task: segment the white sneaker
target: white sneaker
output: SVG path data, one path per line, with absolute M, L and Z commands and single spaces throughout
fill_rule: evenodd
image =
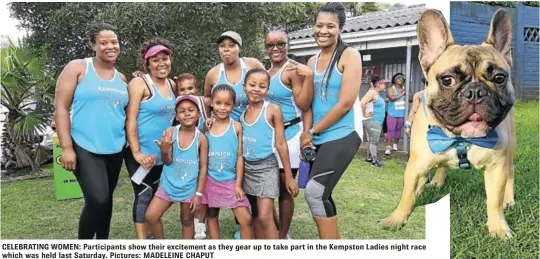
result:
M 398 146 L 395 142 L 393 145 L 393 150 L 396 151 L 398 150 Z
M 391 146 L 386 146 L 385 154 L 388 155 L 390 155 L 392 151 L 392 150 Z
M 198 240 L 202 240 L 206 238 L 206 232 L 205 234 L 206 229 L 206 225 L 203 223 L 196 223 L 195 226 L 195 234 L 194 239 Z

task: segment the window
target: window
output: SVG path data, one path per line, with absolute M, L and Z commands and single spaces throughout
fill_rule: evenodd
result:
M 525 42 L 534 42 L 539 43 L 539 28 L 525 27 L 523 31 L 524 39 Z

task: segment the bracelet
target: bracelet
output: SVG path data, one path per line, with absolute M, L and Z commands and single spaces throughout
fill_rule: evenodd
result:
M 203 196 L 203 193 L 199 192 L 196 192 L 195 195 L 201 197 Z

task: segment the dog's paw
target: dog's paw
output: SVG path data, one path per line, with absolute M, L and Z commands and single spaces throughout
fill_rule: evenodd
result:
M 426 187 L 429 188 L 434 188 L 434 187 L 438 188 L 442 188 L 444 184 L 445 183 L 440 183 L 432 180 L 432 181 L 426 184 Z
M 513 209 L 515 205 L 515 201 L 512 199 L 508 201 L 505 200 L 503 203 L 503 209 L 505 210 L 509 209 Z
M 510 228 L 506 222 L 507 221 L 501 221 L 500 223 L 495 226 L 490 226 L 489 221 L 488 224 L 488 230 L 489 232 L 492 237 L 500 239 L 507 240 L 511 239 L 515 234 Z
M 382 218 L 384 219 L 379 220 L 378 224 L 377 224 L 379 228 L 393 230 L 399 230 L 407 223 L 406 219 L 402 219 L 399 217 L 389 216 L 391 217 Z

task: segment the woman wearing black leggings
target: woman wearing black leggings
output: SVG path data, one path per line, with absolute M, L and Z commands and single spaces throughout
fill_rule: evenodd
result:
M 160 148 L 153 140 L 160 140 L 165 130 L 170 127 L 175 115 L 175 97 L 176 90 L 175 83 L 166 77 L 170 74 L 172 62 L 172 49 L 168 40 L 157 38 L 144 43 L 140 51 L 140 58 L 143 65 L 143 69 L 146 73 L 131 80 L 128 86 L 130 101 L 127 110 L 127 118 L 126 127 L 129 145 L 124 151 L 124 156 L 127 169 L 130 176 L 134 175 L 138 169 L 142 166 L 150 170 L 140 183 L 131 181 L 134 190 L 133 217 L 137 239 L 144 239 L 150 237 L 145 218 L 147 208 L 157 190 L 163 167 Z
M 308 182 L 305 191 L 305 197 L 318 228 L 321 239 L 339 239 L 339 235 L 337 223 L 337 210 L 332 197 L 332 192 L 358 150 L 361 143 L 362 125 L 359 114 L 361 111 L 358 94 L 361 83 L 361 59 L 358 51 L 347 46 L 340 36 L 340 32 L 345 24 L 346 17 L 344 5 L 338 3 L 327 3 L 317 10 L 316 23 L 314 29 L 314 39 L 321 49 L 320 54 L 311 58 L 308 62 L 314 73 L 313 83 L 314 91 L 314 98 L 312 104 L 313 116 L 304 116 L 309 120 L 313 119 L 313 127 L 301 135 L 302 148 L 311 147 L 316 149 L 316 157 L 312 164 Z
M 117 71 L 114 66 L 119 55 L 120 49 L 116 28 L 108 24 L 99 24 L 92 27 L 88 34 L 95 53 L 95 57 L 74 60 L 68 63 L 60 75 L 57 81 L 55 104 L 55 119 L 62 152 L 61 163 L 64 168 L 74 172 L 82 190 L 85 202 L 79 221 L 78 239 L 108 239 L 113 208 L 113 195 L 118 179 L 123 160 L 122 155 L 122 150 L 126 142 L 125 125 L 126 116 L 125 109 L 128 103 L 128 90 L 125 76 Z M 72 113 L 70 118 L 70 107 Z

